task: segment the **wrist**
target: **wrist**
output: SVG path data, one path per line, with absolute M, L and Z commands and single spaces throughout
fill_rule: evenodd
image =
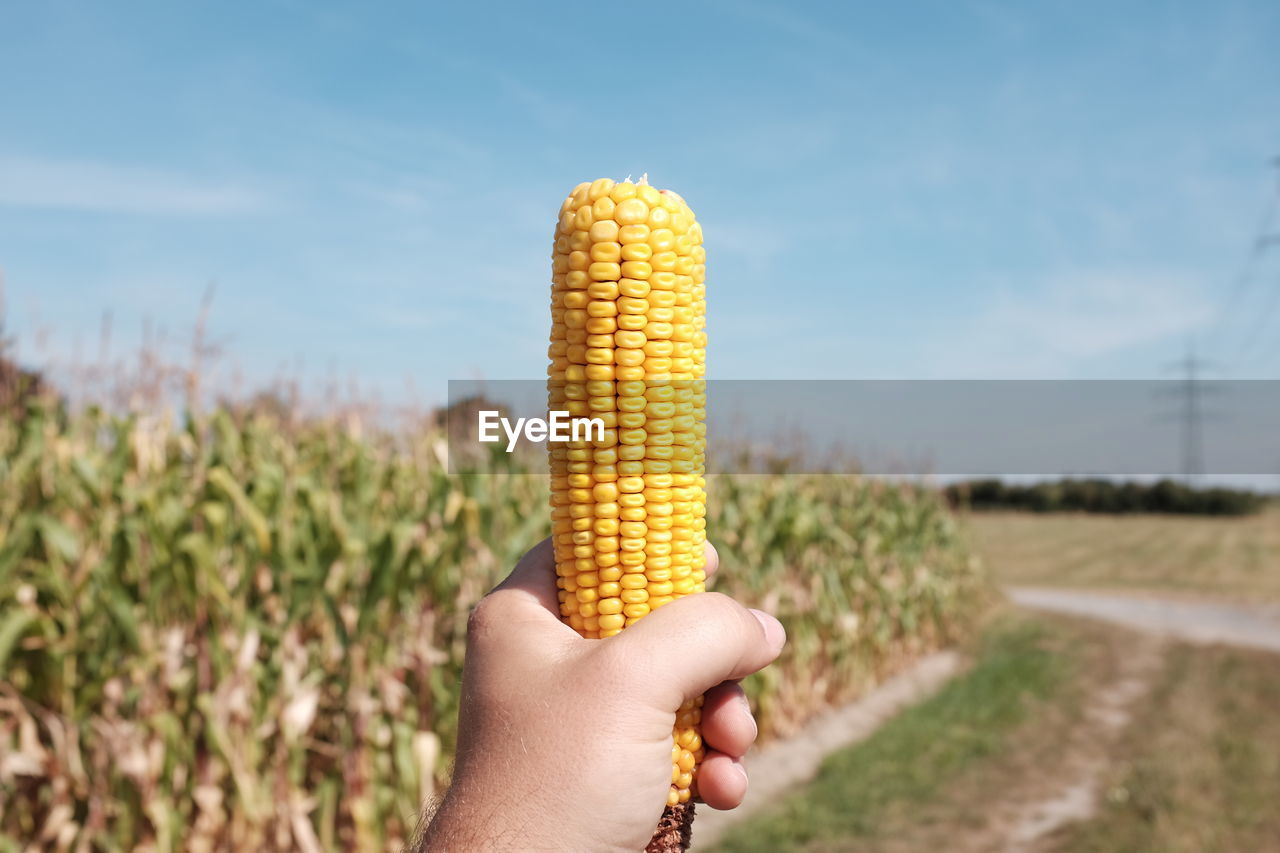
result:
M 508 784 L 475 785 L 456 779 L 445 795 L 413 853 L 462 853 L 469 850 L 478 853 L 507 853 L 511 851 L 559 851 L 589 850 L 592 845 L 570 837 L 572 823 L 540 802 L 538 797 L 516 796 Z

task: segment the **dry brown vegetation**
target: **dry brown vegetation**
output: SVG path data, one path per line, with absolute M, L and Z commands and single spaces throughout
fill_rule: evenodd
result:
M 1155 589 L 1228 598 L 1280 600 L 1280 507 L 1272 507 L 1257 515 L 1240 518 L 1164 516 L 1115 516 L 1078 514 L 974 513 L 966 516 L 966 524 L 975 547 L 989 565 L 993 578 L 1002 583 L 1053 586 Z

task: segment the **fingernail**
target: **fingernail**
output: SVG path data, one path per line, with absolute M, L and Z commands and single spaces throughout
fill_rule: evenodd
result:
M 758 736 L 759 732 L 758 725 L 751 710 L 749 701 L 745 696 L 741 696 L 741 701 L 746 713 L 747 717 L 751 724 L 753 729 L 753 733 L 750 740 L 754 741 Z
M 735 761 L 734 765 L 737 771 L 745 783 L 749 781 L 747 770 L 741 759 Z
M 760 623 L 765 633 L 767 642 L 775 653 L 780 651 L 786 640 L 786 632 L 781 623 L 773 616 L 763 611 L 751 609 L 752 613 Z

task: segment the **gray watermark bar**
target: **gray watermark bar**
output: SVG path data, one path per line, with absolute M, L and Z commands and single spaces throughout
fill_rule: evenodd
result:
M 1003 476 L 1263 476 L 1280 474 L 1280 380 L 888 380 L 710 380 L 706 382 L 707 473 L 825 473 L 855 471 L 874 475 Z M 546 443 L 526 440 L 529 429 L 520 429 L 518 441 L 480 442 L 481 411 L 514 424 L 549 419 L 546 380 L 450 380 L 446 412 L 450 471 L 484 470 L 495 454 L 546 455 Z

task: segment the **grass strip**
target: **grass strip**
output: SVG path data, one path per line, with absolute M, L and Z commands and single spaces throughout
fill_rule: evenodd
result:
M 893 811 L 926 800 L 972 762 L 1000 752 L 1010 733 L 1041 702 L 1055 694 L 1068 682 L 1072 660 L 1068 647 L 1056 642 L 1044 624 L 1024 617 L 1006 616 L 993 624 L 978 643 L 974 667 L 930 699 L 902 713 L 868 740 L 827 757 L 814 781 L 766 811 L 730 830 L 717 849 L 725 851 L 769 851 L 801 849 L 811 842 L 870 837 Z

